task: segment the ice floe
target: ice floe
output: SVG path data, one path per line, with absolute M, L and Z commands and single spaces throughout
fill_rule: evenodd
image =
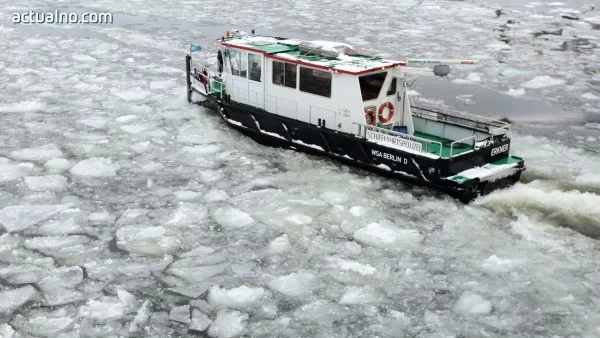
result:
M 192 309 L 192 316 L 191 321 L 189 325 L 189 329 L 191 330 L 198 331 L 205 331 L 210 326 L 212 322 L 207 315 L 196 309 Z
M 131 333 L 137 332 L 143 329 L 143 328 L 147 323 L 152 313 L 150 307 L 151 303 L 150 300 L 146 300 L 140 307 L 137 312 L 133 320 L 130 324 L 128 332 Z
M 306 272 L 300 272 L 296 273 L 292 273 L 288 275 L 278 277 L 269 282 L 268 287 L 287 296 L 294 297 L 306 296 L 312 292 L 315 286 L 317 278 L 312 273 Z
M 1 278 L 9 283 L 17 285 L 37 283 L 38 281 L 48 273 L 48 269 L 35 265 L 22 265 L 12 264 L 14 265 L 7 266 L 0 268 L 0 278 Z
M 562 85 L 566 83 L 566 81 L 562 79 L 553 78 L 547 75 L 542 75 L 544 76 L 537 76 L 530 80 L 522 84 L 521 86 L 525 88 L 536 89 L 544 88 L 546 87 Z
M 181 241 L 175 236 L 167 234 L 167 229 L 162 226 L 131 225 L 123 227 L 117 230 L 117 245 L 122 249 L 132 253 L 144 255 L 160 255 L 167 253 L 175 252 L 181 245 Z
M 97 157 L 88 159 L 79 162 L 74 166 L 70 170 L 71 174 L 78 176 L 89 177 L 113 177 L 120 168 L 119 164 L 114 164 L 110 159 L 101 157 Z
M 47 219 L 71 206 L 70 204 L 64 204 L 60 205 L 22 205 L 8 206 L 0 210 L 0 223 L 7 232 L 14 232 L 23 230 L 31 226 Z
M 228 200 L 230 197 L 227 192 L 221 189 L 216 189 L 214 188 L 204 195 L 204 201 L 208 203 L 214 202 L 218 202 Z
M 180 202 L 176 211 L 172 214 L 170 218 L 165 224 L 172 225 L 199 224 L 206 216 L 208 212 L 206 208 L 201 204 L 196 204 Z
M 258 305 L 265 295 L 265 290 L 259 287 L 257 288 L 247 287 L 246 285 L 231 289 L 223 289 L 215 285 L 210 291 L 207 298 L 208 303 L 214 307 L 219 308 L 225 308 L 243 310 L 249 309 Z
M 170 320 L 186 324 L 188 324 L 191 322 L 190 315 L 190 305 L 184 305 L 180 306 L 176 306 L 172 308 L 170 313 L 169 316 L 169 320 Z
M 13 103 L 8 104 L 0 105 L 0 113 L 22 113 L 42 111 L 46 108 L 46 103 L 35 100 L 31 101 L 24 101 Z
M 44 162 L 49 160 L 53 158 L 58 158 L 63 156 L 62 152 L 56 145 L 52 144 L 45 145 L 33 148 L 27 148 L 10 152 L 9 155 L 12 159 L 24 161 L 29 161 Z
M 66 177 L 59 175 L 48 175 L 46 176 L 28 176 L 24 178 L 24 180 L 29 189 L 33 191 L 62 191 L 66 189 L 68 183 Z
M 72 164 L 67 160 L 62 158 L 54 158 L 50 159 L 44 163 L 44 167 L 48 169 L 49 171 L 60 172 L 65 171 L 71 168 Z
M 266 253 L 269 255 L 274 255 L 283 253 L 287 252 L 291 250 L 291 244 L 289 240 L 289 238 L 287 234 L 285 234 L 271 241 L 266 249 Z
M 423 241 L 424 237 L 418 231 L 411 229 L 402 229 L 392 224 L 369 223 L 368 225 L 354 232 L 353 237 L 359 242 L 369 245 L 382 248 L 397 250 L 418 246 Z
M 458 300 L 454 305 L 453 310 L 458 313 L 473 315 L 483 315 L 491 313 L 493 309 L 492 303 L 488 300 L 479 295 L 468 291 L 461 294 Z
M 59 333 L 68 329 L 75 323 L 75 319 L 68 316 L 60 316 L 56 317 L 52 316 L 40 315 L 27 319 L 19 315 L 13 321 L 16 327 L 25 332 L 36 337 L 57 337 Z
M 11 312 L 19 308 L 26 303 L 30 301 L 36 297 L 38 293 L 31 285 L 28 285 L 23 287 L 14 289 L 7 289 L 0 291 L 0 313 Z
M 358 304 L 376 304 L 384 302 L 385 299 L 383 294 L 375 289 L 369 286 L 365 286 L 361 287 L 357 286 L 350 286 L 344 293 L 339 301 L 339 304 L 347 305 Z
M 208 331 L 209 336 L 219 338 L 230 338 L 242 335 L 246 331 L 247 322 L 249 318 L 248 314 L 237 311 L 223 310 L 218 312 Z
M 222 207 L 211 210 L 211 215 L 214 220 L 219 224 L 225 228 L 239 228 L 247 226 L 252 224 L 256 221 L 247 213 L 243 211 L 233 207 Z

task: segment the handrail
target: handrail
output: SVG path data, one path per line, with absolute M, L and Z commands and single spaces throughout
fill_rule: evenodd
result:
M 454 122 L 486 132 L 493 136 L 494 135 L 500 135 L 505 133 L 509 130 L 510 124 L 503 121 L 491 118 L 458 111 L 442 107 L 438 107 L 426 104 L 420 104 L 417 106 L 413 104 L 410 107 L 416 109 L 420 112 L 414 112 L 415 115 L 421 117 L 432 117 L 432 114 L 427 114 L 424 112 L 437 114 L 437 119 L 440 119 L 439 115 L 441 115 L 462 120 L 462 123 L 454 120 Z M 475 124 L 464 123 L 466 122 L 472 122 Z
M 422 153 L 431 154 L 429 151 L 431 144 L 437 144 L 439 148 L 438 149 L 438 156 L 442 158 L 442 151 L 443 147 L 441 142 L 431 140 L 408 134 L 397 132 L 387 129 L 365 124 L 353 122 L 353 125 L 357 125 L 358 129 L 356 135 L 363 138 L 366 138 L 366 131 L 371 130 L 379 132 L 393 136 L 402 138 L 407 139 L 412 141 L 423 142 L 426 146 L 425 151 L 421 150 Z
M 453 148 L 454 144 L 459 143 L 465 143 L 462 141 L 465 141 L 472 138 L 474 139 L 473 144 L 473 148 L 477 140 L 476 135 L 472 135 L 472 136 L 467 137 L 460 140 L 454 141 L 451 143 L 450 148 L 450 155 L 449 157 L 450 159 L 454 157 L 453 152 Z M 458 157 L 461 154 L 457 154 Z

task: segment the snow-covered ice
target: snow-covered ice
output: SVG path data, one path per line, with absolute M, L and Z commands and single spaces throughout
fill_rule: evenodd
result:
M 211 215 L 214 220 L 219 224 L 225 228 L 239 228 L 249 226 L 255 222 L 253 218 L 247 213 L 243 211 L 233 207 L 220 207 L 211 211 Z
M 30 301 L 36 297 L 38 293 L 31 285 L 27 285 L 22 287 L 14 289 L 5 289 L 0 292 L 0 313 L 11 312 L 18 309 L 24 304 Z
M 110 177 L 115 176 L 117 171 L 120 167 L 119 165 L 114 163 L 108 158 L 96 157 L 98 158 L 92 158 L 80 161 L 74 166 L 70 170 L 71 174 L 76 176 L 91 177 Z
M 458 300 L 455 304 L 453 308 L 454 311 L 459 313 L 471 315 L 483 315 L 491 313 L 493 309 L 492 303 L 488 300 L 477 294 L 469 292 L 465 292 L 461 294 Z
M 209 336 L 219 338 L 230 338 L 242 335 L 246 331 L 247 322 L 249 318 L 248 314 L 237 311 L 223 310 L 218 312 L 208 331 Z
M 24 178 L 24 180 L 30 190 L 35 191 L 61 191 L 66 189 L 68 183 L 66 176 L 56 175 L 48 175 L 46 176 L 29 176 Z
M 416 246 L 423 241 L 423 236 L 417 231 L 413 229 L 402 229 L 393 224 L 388 224 L 370 223 L 362 228 L 355 231 L 353 237 L 359 242 L 367 245 L 394 250 L 399 250 Z
M 217 286 L 211 288 L 207 298 L 208 302 L 214 307 L 219 308 L 225 308 L 242 310 L 251 308 L 258 305 L 266 293 L 264 289 L 259 287 L 255 288 L 243 285 L 239 287 L 230 289 L 223 289 Z
M 270 288 L 287 296 L 296 297 L 305 296 L 311 293 L 315 287 L 317 278 L 312 273 L 306 272 L 299 272 L 283 276 L 278 277 L 274 279 L 268 284 Z
M 12 232 L 21 231 L 33 225 L 45 220 L 62 211 L 70 207 L 68 204 L 62 204 L 60 205 L 18 205 L 8 206 L 0 210 L 0 223 L 7 232 Z

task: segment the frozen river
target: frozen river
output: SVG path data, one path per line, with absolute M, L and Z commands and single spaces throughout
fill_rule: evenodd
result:
M 173 337 L 190 336 L 237 337 L 600 337 L 600 67 L 600 8 L 592 9 L 583 1 L 550 2 L 500 1 L 256 1 L 234 2 L 212 1 L 16 1 L 0 0 L 0 337 Z M 414 97 L 515 121 L 512 152 L 525 158 L 528 169 L 516 186 L 464 205 L 440 193 L 386 179 L 324 159 L 279 149 L 265 148 L 225 126 L 215 114 L 186 102 L 184 64 L 188 43 L 198 42 L 206 45 L 205 55 L 216 63 L 214 39 L 230 28 L 342 41 L 393 57 L 472 57 L 482 61 L 474 67 L 454 68 L 449 79 L 417 82 Z M 12 12 L 39 11 L 113 12 L 114 25 L 12 25 Z

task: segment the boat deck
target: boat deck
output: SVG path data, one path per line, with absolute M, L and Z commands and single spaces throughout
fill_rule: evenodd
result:
M 451 144 L 453 140 L 443 138 L 433 135 L 416 131 L 415 130 L 414 136 L 441 143 L 442 145 L 441 156 L 446 157 L 455 156 L 462 153 L 473 150 L 473 148 L 471 145 L 462 143 L 455 143 L 451 150 Z M 440 148 L 439 144 L 435 143 L 429 143 L 429 147 L 428 149 L 429 153 L 436 155 L 440 154 Z M 427 143 L 422 141 L 423 149 L 427 149 Z

